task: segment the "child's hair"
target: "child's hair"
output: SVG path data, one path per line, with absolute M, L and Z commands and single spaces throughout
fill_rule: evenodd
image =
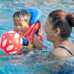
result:
M 49 14 L 48 21 L 50 17 L 52 21 L 51 21 L 53 25 L 53 27 L 54 29 L 59 28 L 60 28 L 61 33 L 60 34 L 61 38 L 63 39 L 67 39 L 70 35 L 72 31 L 72 27 L 74 27 L 74 18 L 73 14 L 68 14 L 65 13 L 67 12 L 65 12 L 62 10 L 55 10 L 53 11 Z M 66 15 L 62 16 L 63 15 L 59 14 L 59 12 L 63 12 L 65 15 L 66 14 Z M 63 20 L 62 18 L 63 17 Z
M 13 19 L 20 18 L 21 14 L 22 16 L 26 15 L 30 16 L 31 19 L 31 15 L 27 10 L 23 9 L 20 11 L 18 11 L 13 14 Z M 30 18 L 30 20 L 29 23 L 31 20 Z

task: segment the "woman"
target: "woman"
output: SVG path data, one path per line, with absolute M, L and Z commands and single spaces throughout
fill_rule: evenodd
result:
M 68 14 L 62 10 L 54 10 L 56 11 L 52 11 L 48 16 L 48 17 L 45 27 L 45 31 L 47 34 L 47 39 L 53 42 L 54 44 L 54 48 L 52 52 L 52 53 L 56 58 L 61 59 L 66 59 L 74 55 L 74 45 L 67 39 L 69 38 L 72 31 L 72 27 L 74 26 L 74 16 L 72 14 Z

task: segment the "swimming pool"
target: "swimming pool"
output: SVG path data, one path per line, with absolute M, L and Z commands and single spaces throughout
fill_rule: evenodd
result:
M 31 52 L 27 55 L 26 56 L 22 55 L 18 56 L 20 55 L 16 56 L 17 55 L 13 56 L 14 55 L 9 56 L 5 56 L 4 53 L 0 52 L 3 56 L 0 56 L 0 73 L 3 74 L 55 74 L 57 73 L 57 69 L 55 68 L 53 68 L 53 64 L 57 63 L 57 61 L 60 62 L 57 60 L 58 61 L 54 60 L 49 61 L 47 58 L 48 54 L 49 54 L 48 51 L 34 51 L 36 52 Z M 0 37 L 2 33 L 8 31 L 13 30 L 13 18 L 12 20 L 13 13 L 17 10 L 25 8 L 23 7 L 33 6 L 38 8 L 43 12 L 41 17 L 40 19 L 43 26 L 47 17 L 46 14 L 47 14 L 51 11 L 55 9 L 57 9 L 61 8 L 65 10 L 66 8 L 66 11 L 73 11 L 74 9 L 73 10 L 74 6 L 73 5 L 65 4 L 60 3 L 60 1 L 61 0 L 58 0 L 59 2 L 52 2 L 48 3 L 49 0 L 47 0 L 43 2 L 43 0 L 35 0 L 37 1 L 33 0 L 15 0 L 17 1 L 13 0 L 0 0 Z M 70 41 L 71 39 L 73 43 L 74 41 L 74 30 L 70 38 Z M 61 74 L 63 72 L 59 73 Z

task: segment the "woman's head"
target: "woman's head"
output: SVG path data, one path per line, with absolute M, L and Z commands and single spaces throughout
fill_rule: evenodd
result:
M 14 27 L 16 31 L 19 31 L 24 32 L 28 30 L 26 29 L 28 29 L 31 17 L 30 13 L 25 10 L 20 10 L 22 11 L 18 11 L 14 13 L 13 17 L 14 23 Z
M 47 23 L 46 21 L 45 32 L 46 30 L 48 40 L 52 40 L 53 41 L 58 38 L 62 39 L 60 40 L 64 40 L 68 39 L 69 35 L 70 36 L 72 29 L 72 27 L 74 23 L 74 18 L 72 14 L 68 14 L 62 10 L 54 10 L 56 11 L 52 11 L 48 16 Z

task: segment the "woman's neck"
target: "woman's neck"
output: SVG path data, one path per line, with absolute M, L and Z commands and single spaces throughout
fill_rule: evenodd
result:
M 56 48 L 61 45 L 68 46 L 69 45 L 69 41 L 67 40 L 62 40 L 56 39 L 54 42 L 54 47 Z

